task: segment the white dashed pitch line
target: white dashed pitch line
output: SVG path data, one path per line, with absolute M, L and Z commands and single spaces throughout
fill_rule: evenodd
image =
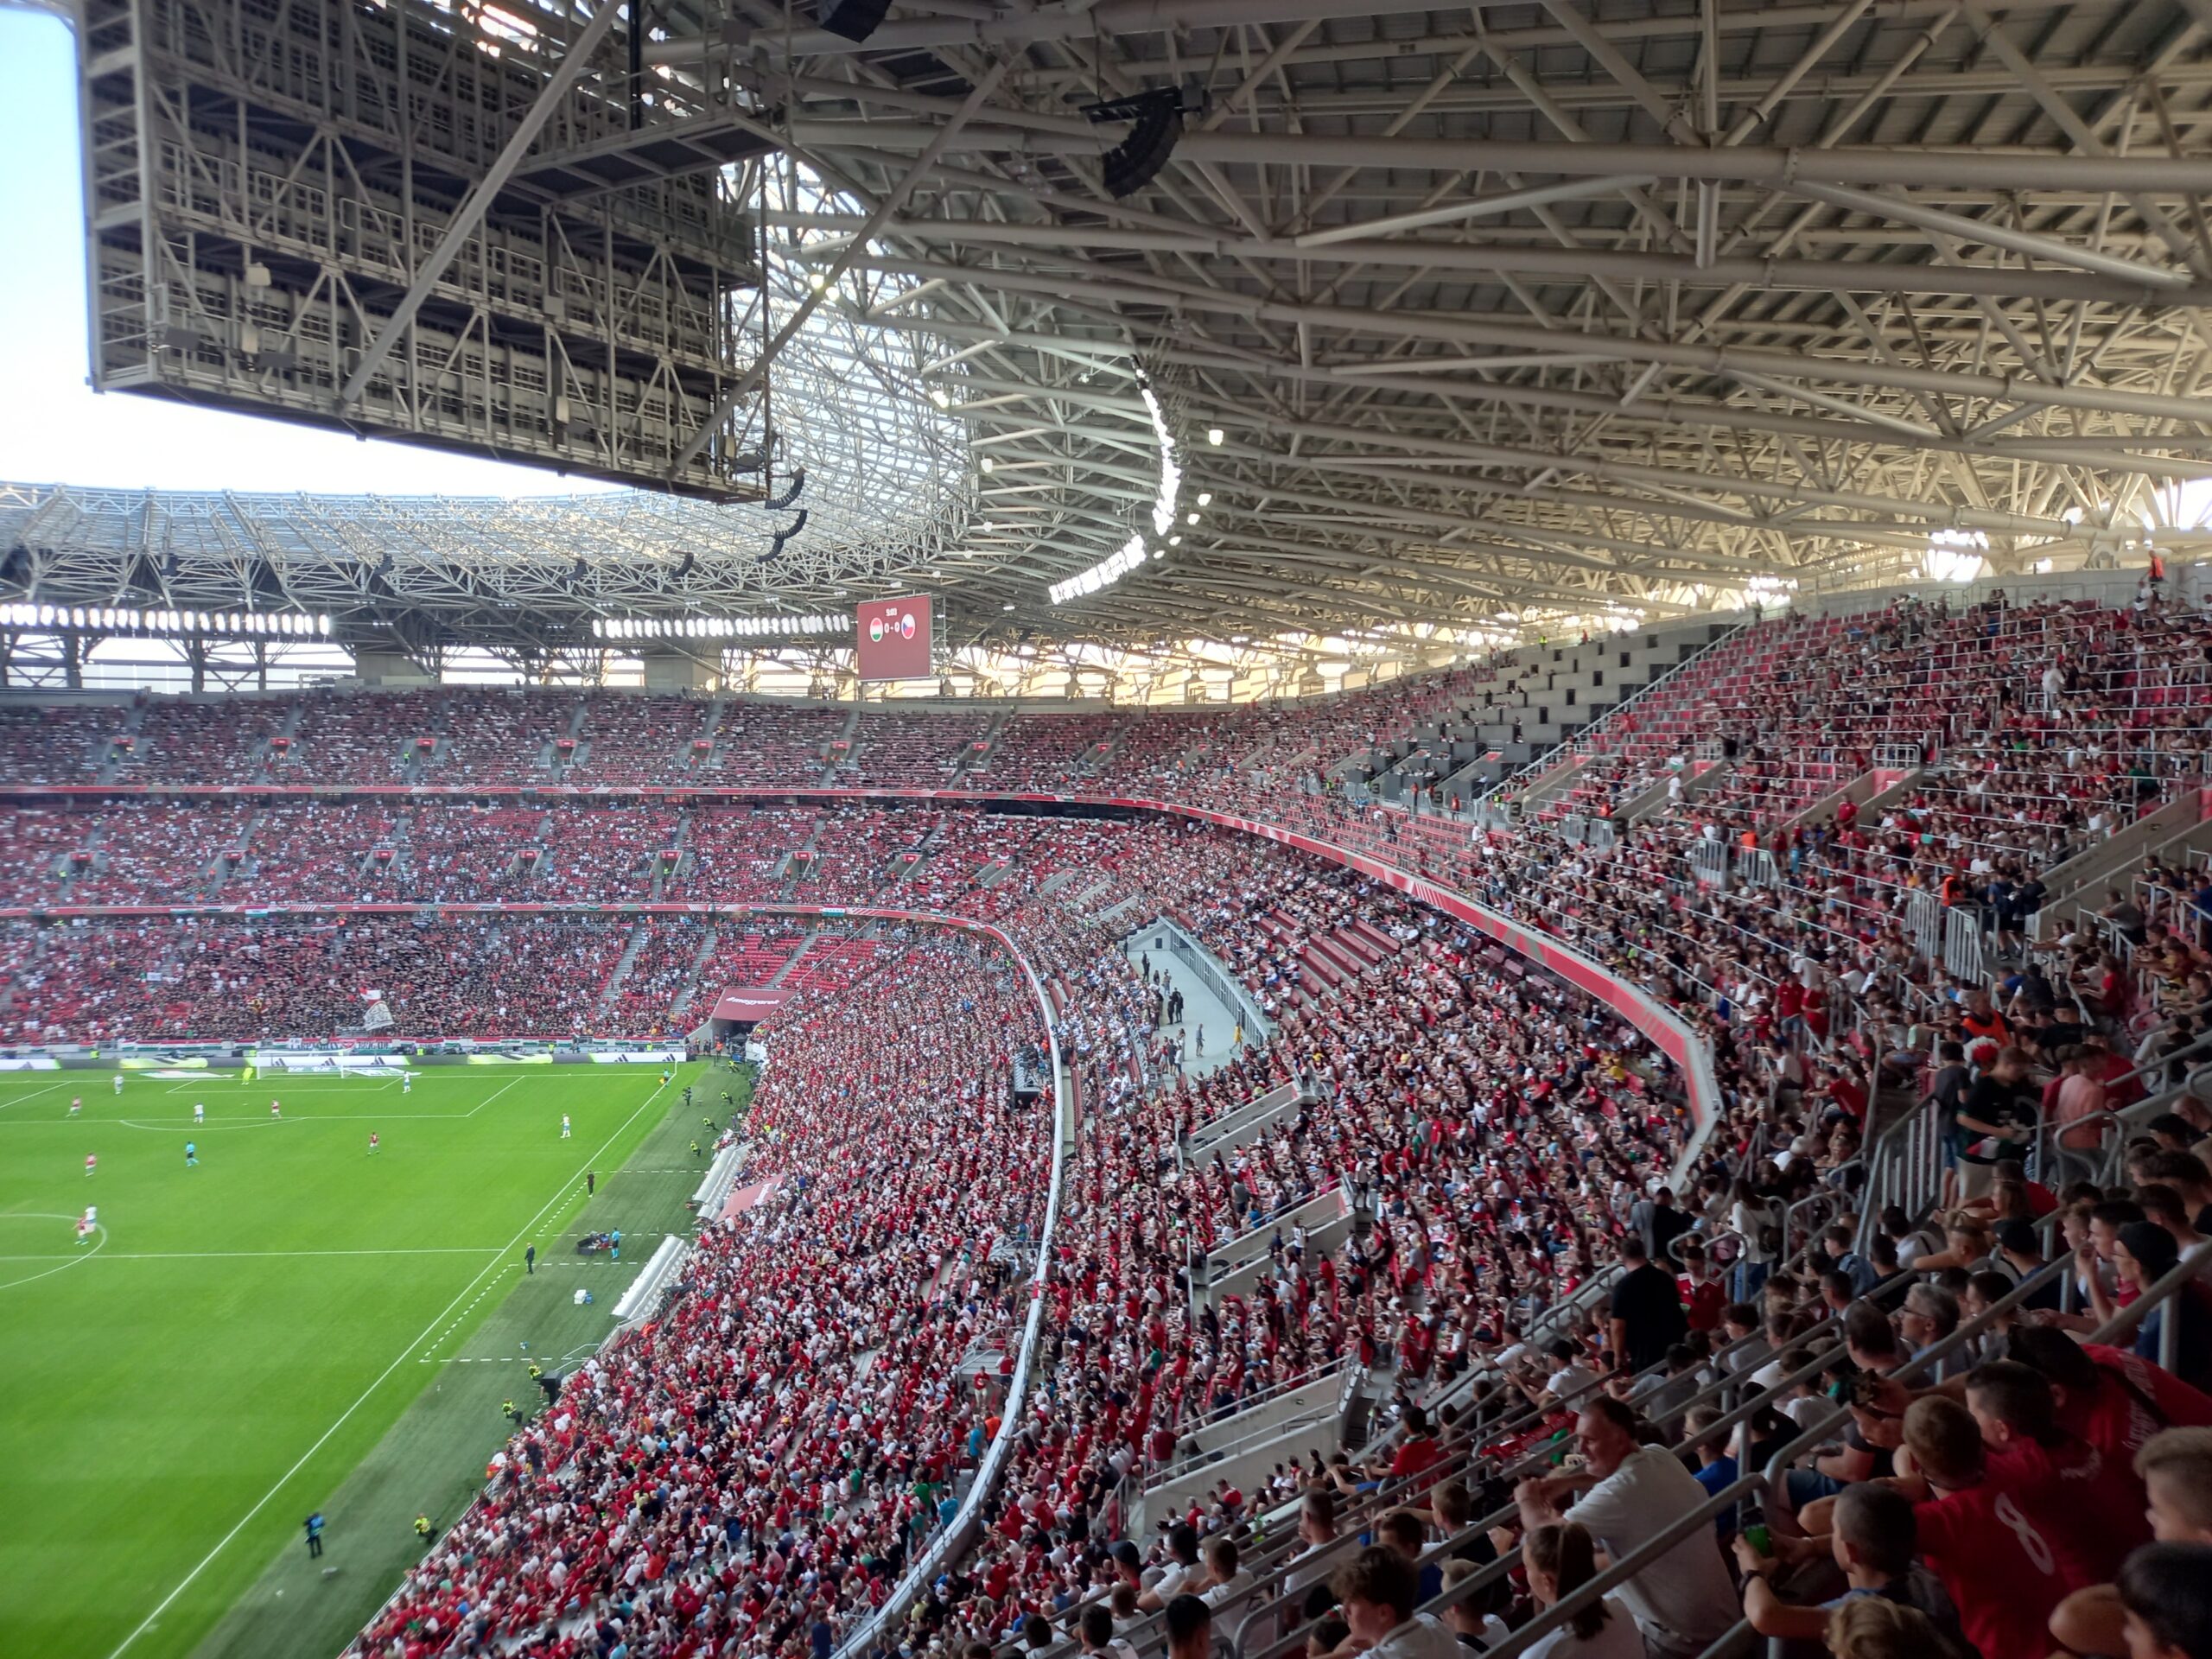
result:
M 474 1291 L 478 1293 L 472 1306 L 483 1297 L 479 1287 L 498 1263 L 488 1263 L 391 1363 L 206 1554 L 110 1654 L 107 1659 L 117 1659 L 158 1623 L 159 1618 L 359 1409 L 404 1363 L 408 1356 L 435 1332 L 453 1306 Z M 657 1099 L 663 1088 L 658 1084 L 642 1103 L 622 1122 L 499 1252 L 501 1257 L 514 1250 L 569 1194 L 571 1187 Z

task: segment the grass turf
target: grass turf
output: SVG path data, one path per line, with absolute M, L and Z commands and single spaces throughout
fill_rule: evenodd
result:
M 0 1074 L 0 1467 L 12 1471 L 10 1501 L 0 1512 L 0 1630 L 23 1650 L 101 1659 L 253 1659 L 333 1654 L 388 1593 L 418 1548 L 412 1518 L 454 1519 L 507 1430 L 501 1403 L 537 1404 L 522 1345 L 554 1361 L 584 1353 L 612 1330 L 611 1306 L 666 1232 L 682 1232 L 702 1164 L 689 1150 L 726 1087 L 743 1101 L 743 1080 L 687 1066 L 662 1090 L 658 1066 L 426 1068 L 404 1096 L 396 1080 L 302 1077 L 173 1081 L 133 1074 L 118 1097 L 106 1074 Z M 575 1256 L 575 1236 L 618 1225 L 626 1235 L 622 1263 Z M 327 1518 L 324 1560 L 308 1561 L 300 1521 L 318 1508 Z M 76 1245 L 73 1219 L 88 1202 L 99 1205 L 95 1243 Z M 593 1287 L 594 1306 L 572 1305 L 578 1283 Z M 700 1084 L 698 1107 L 682 1107 L 684 1084 Z M 523 1272 L 528 1243 L 538 1249 L 537 1274 Z M 191 1127 L 194 1102 L 207 1103 L 205 1128 Z

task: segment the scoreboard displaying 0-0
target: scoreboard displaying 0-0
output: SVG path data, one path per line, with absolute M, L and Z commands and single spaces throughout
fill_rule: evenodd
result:
M 859 678 L 863 682 L 927 678 L 932 674 L 932 603 L 928 596 L 911 596 L 868 601 L 858 607 L 856 616 L 856 664 Z

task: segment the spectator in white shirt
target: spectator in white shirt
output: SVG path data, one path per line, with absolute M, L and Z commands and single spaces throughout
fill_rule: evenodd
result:
M 1158 1611 L 1188 1587 L 1203 1580 L 1205 1575 L 1200 1562 L 1198 1537 L 1195 1529 L 1185 1522 L 1178 1522 L 1168 1531 L 1167 1541 L 1171 1560 L 1139 1597 L 1139 1609 L 1144 1611 Z
M 1233 1541 L 1224 1535 L 1209 1540 L 1205 1551 L 1207 1570 L 1206 1586 L 1198 1592 L 1211 1608 L 1220 1609 L 1226 1602 L 1253 1585 L 1252 1573 L 1240 1570 L 1238 1552 Z
M 1638 1444 L 1634 1412 L 1620 1402 L 1601 1395 L 1587 1402 L 1577 1422 L 1577 1440 L 1585 1460 L 1585 1471 L 1523 1481 L 1515 1492 L 1523 1524 L 1530 1529 L 1571 1517 L 1583 1526 L 1617 1564 L 1707 1500 L 1706 1491 L 1671 1451 Z M 1654 1659 L 1689 1659 L 1726 1632 L 1739 1614 L 1736 1595 L 1711 1527 L 1699 1527 L 1643 1566 L 1618 1587 L 1618 1597 L 1632 1613 Z M 1589 1489 L 1564 1513 L 1560 1501 L 1586 1485 Z
M 1166 1604 L 1165 1622 L 1167 1636 L 1166 1659 L 1209 1659 L 1211 1646 L 1212 1611 L 1197 1595 L 1178 1594 Z

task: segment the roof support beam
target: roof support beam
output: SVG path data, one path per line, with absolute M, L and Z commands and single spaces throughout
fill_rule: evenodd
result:
M 1453 172 L 1475 161 L 1493 171 L 1565 177 L 1647 174 L 1657 178 L 1789 186 L 1801 182 L 1914 187 L 1936 176 L 1955 187 L 2026 191 L 2149 191 L 2174 194 L 2212 190 L 2212 156 L 2101 155 L 1931 146 L 1796 148 L 1738 146 L 1704 149 L 1630 143 L 1487 140 L 1475 151 L 1462 141 L 1323 132 L 1259 133 L 1219 130 L 1185 133 L 1177 146 L 1177 158 L 1232 165 L 1350 166 L 1408 171 Z M 970 125 L 964 148 L 982 154 L 1097 156 L 1120 142 L 1116 130 L 1001 125 Z M 937 123 L 801 119 L 791 122 L 793 140 L 808 147 L 895 152 L 925 148 L 941 130 Z
M 2190 287 L 2194 282 L 2193 273 L 2146 265 L 2047 237 L 1928 207 L 1890 193 L 1865 192 L 1836 186 L 1800 182 L 1789 187 L 1792 193 L 1842 209 L 2013 251 L 2026 257 L 2066 264 L 2141 289 L 2171 290 Z M 1923 273 L 1923 291 L 1940 291 L 1944 277 L 1936 272 Z
M 671 478 L 690 464 L 733 410 L 761 384 L 774 359 L 808 320 L 834 283 L 883 225 L 890 220 L 969 119 L 990 99 L 1011 64 L 1012 59 L 1001 59 L 975 84 L 966 99 L 893 188 L 879 200 L 853 238 L 832 261 L 822 283 L 813 287 L 749 368 L 721 396 L 715 407 L 670 464 Z
M 341 414 L 359 400 L 370 379 L 403 336 L 464 245 L 476 233 L 489 207 L 570 90 L 624 9 L 616 0 L 604 0 L 548 77 L 531 105 L 483 177 L 471 188 L 426 261 L 416 270 L 406 294 L 354 367 L 335 398 L 335 409 Z
M 1987 397 L 2200 424 L 2212 423 L 2212 399 L 2148 392 L 2118 386 L 2049 385 L 2028 377 L 1936 369 L 1772 350 L 1692 345 L 1624 335 L 1547 329 L 1472 315 L 1445 315 L 1274 302 L 1164 281 L 1143 272 L 1116 268 L 1096 279 L 990 271 L 931 261 L 883 258 L 855 262 L 922 276 L 944 276 L 1040 293 L 1060 292 L 1118 304 L 1213 312 L 1253 320 L 1306 325 L 1321 334 L 1343 337 L 1371 336 L 1573 354 L 1605 348 L 1619 360 L 1726 376 L 1739 367 L 1782 378 L 1803 377 L 1884 389 L 1932 392 L 1937 396 Z M 1160 331 L 1172 338 L 1179 333 L 1172 316 Z
M 934 245 L 1033 248 L 1058 252 L 1081 249 L 1166 252 L 1198 258 L 1237 256 L 1256 260 L 1414 267 L 1477 276 L 1511 273 L 1560 279 L 1600 277 L 1719 289 L 1745 283 L 1768 289 L 1930 294 L 2128 305 L 2212 302 L 2212 286 L 2197 285 L 2190 273 L 2154 272 L 2156 269 L 2056 243 L 2038 256 L 2080 266 L 2080 270 L 1749 257 L 1719 257 L 1702 265 L 1682 255 L 1593 248 L 1558 248 L 1517 243 L 1468 243 L 1380 238 L 1376 233 L 1433 219 L 1426 212 L 1282 238 L 1229 237 L 1193 226 L 1177 231 L 976 219 L 904 218 L 885 227 L 885 234 Z M 1613 192 L 1630 180 L 1605 177 L 1500 195 L 1432 212 L 1451 217 Z M 860 215 L 772 213 L 771 226 L 849 232 L 863 222 Z M 2090 274 L 2088 257 L 2138 273 L 2129 277 Z M 1973 229 L 1976 239 L 1994 243 L 1980 221 L 1940 214 Z

